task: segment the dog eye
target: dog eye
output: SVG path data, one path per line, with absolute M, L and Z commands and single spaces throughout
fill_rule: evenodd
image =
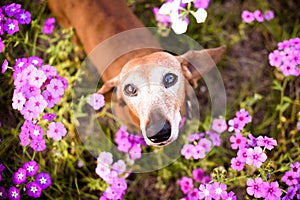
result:
M 164 88 L 168 88 L 172 86 L 177 82 L 178 76 L 172 73 L 168 73 L 164 76 L 163 81 L 163 85 L 166 87 Z
M 127 84 L 124 88 L 124 93 L 128 96 L 137 96 L 137 88 L 135 86 L 131 84 Z

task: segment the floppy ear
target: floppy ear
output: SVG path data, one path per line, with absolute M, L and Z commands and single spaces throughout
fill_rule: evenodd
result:
M 177 57 L 178 60 L 181 64 L 184 76 L 190 82 L 193 87 L 197 87 L 197 82 L 202 76 L 210 71 L 216 64 L 221 58 L 224 53 L 226 49 L 225 45 L 220 47 L 200 50 L 193 50 L 189 51 L 182 55 Z
M 119 75 L 117 75 L 117 76 L 105 82 L 101 88 L 99 89 L 97 93 L 104 94 L 110 91 L 111 90 L 113 90 L 111 89 L 119 84 Z

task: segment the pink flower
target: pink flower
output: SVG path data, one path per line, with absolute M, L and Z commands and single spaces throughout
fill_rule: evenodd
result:
M 263 22 L 264 21 L 264 17 L 260 10 L 255 10 L 253 14 L 255 18 L 258 22 Z
M 277 141 L 275 139 L 267 137 L 268 136 L 259 136 L 257 139 L 257 145 L 263 147 L 264 147 L 269 150 L 273 149 L 275 145 L 276 147 L 277 145 Z
M 51 93 L 53 97 L 58 97 L 63 95 L 64 91 L 63 84 L 61 80 L 57 79 L 52 79 L 49 84 L 48 86 L 47 84 L 47 90 Z
M 199 145 L 194 146 L 194 149 L 193 156 L 192 156 L 195 160 L 204 158 L 206 154 L 205 155 L 206 151 L 203 147 L 198 144 Z
M 215 181 L 212 185 L 212 190 L 211 188 L 212 193 L 212 197 L 216 200 L 223 199 L 226 197 L 227 193 L 226 188 L 227 190 L 227 185 L 222 183 L 216 182 Z
M 254 147 L 254 149 L 251 148 L 247 149 L 247 153 L 248 157 L 246 159 L 246 163 L 255 167 L 255 168 L 259 168 L 262 164 L 262 163 L 266 161 L 267 157 L 268 156 L 264 153 L 263 152 L 261 147 Z
M 232 142 L 231 147 L 233 149 L 242 149 L 246 147 L 247 139 L 244 137 L 243 137 L 241 133 L 236 133 L 236 135 L 235 136 L 231 136 L 230 139 L 231 144 Z
M 97 159 L 97 163 L 102 163 L 100 164 L 108 165 L 108 166 L 112 164 L 113 162 L 113 155 L 109 152 L 101 152 L 98 157 Z
M 212 189 L 213 189 L 211 184 L 201 184 L 199 187 L 199 199 L 211 200 L 212 198 Z
M 200 139 L 200 140 L 197 145 L 197 146 L 201 146 L 203 148 L 205 153 L 206 153 L 210 152 L 212 147 L 212 143 L 209 139 L 205 138 L 204 138 Z
M 195 146 L 191 144 L 185 144 L 181 150 L 181 155 L 185 157 L 185 159 L 189 159 L 192 158 L 195 152 Z
M 7 59 L 5 59 L 2 65 L 2 67 L 1 72 L 4 73 L 6 72 L 4 71 L 6 71 L 8 67 L 8 63 Z M 0 52 L 1 52 L 1 51 L 0 50 Z
M 251 122 L 252 120 L 252 118 L 248 111 L 244 109 L 239 110 L 241 111 L 236 112 L 236 117 L 239 121 L 241 123 L 247 124 Z
M 41 87 L 44 82 L 45 82 L 47 78 L 43 71 L 41 70 L 35 69 L 37 70 L 35 70 L 30 74 L 29 79 L 29 84 L 32 85 L 36 86 L 37 87 Z
M 267 21 L 272 20 L 274 17 L 274 11 L 270 10 L 266 12 L 265 11 L 264 17 Z
M 204 177 L 204 173 L 203 169 L 199 168 L 200 169 L 196 169 L 192 171 L 192 174 L 195 181 L 200 182 L 201 182 Z
M 53 32 L 55 25 L 55 20 L 56 22 L 55 18 L 48 18 L 47 20 L 46 18 L 43 28 L 43 33 L 46 34 L 51 34 Z
M 235 170 L 239 171 L 243 170 L 245 163 L 240 161 L 238 158 L 232 158 L 231 161 L 231 168 Z
M 186 194 L 194 188 L 193 181 L 193 179 L 189 178 L 185 176 L 181 178 L 178 182 L 183 193 Z
M 119 175 L 125 172 L 126 168 L 126 164 L 125 164 L 124 160 L 119 160 L 112 165 L 112 170 L 116 171 Z
M 132 160 L 136 160 L 141 158 L 142 156 L 142 150 L 140 144 L 135 144 L 130 148 L 129 153 L 130 157 Z
M 254 180 L 251 178 L 250 177 L 247 181 L 247 186 L 248 186 L 246 190 L 249 195 L 252 196 L 254 195 L 255 198 L 260 198 L 265 197 L 266 193 L 265 188 L 266 183 L 260 178 L 255 178 Z
M 282 61 L 282 59 L 280 51 L 277 50 L 273 51 L 271 54 L 270 52 L 268 59 L 269 57 L 269 64 L 272 66 L 277 67 L 281 65 Z
M 239 149 L 237 153 L 237 157 L 240 162 L 246 162 L 247 156 L 248 158 L 247 149 L 245 148 L 243 149 Z
M 300 177 L 300 163 L 299 162 L 295 162 L 291 164 L 290 167 L 292 172 L 296 174 L 296 176 Z
M 300 177 L 292 171 L 289 171 L 285 172 L 285 173 L 283 177 L 282 176 L 282 181 L 284 182 L 289 186 L 295 185 L 299 183 L 297 182 L 299 181 L 296 179 Z
M 101 94 L 96 93 L 92 94 L 88 101 L 88 102 L 95 110 L 99 110 L 101 108 L 105 105 L 104 96 Z
M 66 135 L 67 131 L 63 124 L 60 122 L 51 122 L 48 127 L 48 129 L 47 133 L 48 137 L 49 137 L 57 141 L 61 140 L 63 136 L 64 137 Z
M 187 194 L 187 199 L 190 200 L 198 200 L 199 198 L 199 190 L 196 188 L 195 188 Z
M 22 92 L 17 92 L 19 93 L 14 92 L 12 100 L 13 101 L 12 104 L 13 109 L 19 110 L 20 111 L 22 110 L 24 105 L 26 101 L 25 97 L 23 96 Z
M 237 117 L 234 118 L 228 121 L 229 126 L 228 131 L 230 132 L 235 131 L 236 133 L 240 133 L 241 129 L 242 131 L 245 125 L 244 123 L 240 121 Z
M 214 119 L 212 125 L 212 129 L 218 133 L 223 133 L 226 129 L 227 131 L 227 126 L 226 121 L 222 118 L 218 118 L 220 119 Z
M 250 23 L 254 21 L 255 19 L 254 14 L 251 12 L 247 10 L 244 10 L 242 13 L 242 18 L 246 23 Z

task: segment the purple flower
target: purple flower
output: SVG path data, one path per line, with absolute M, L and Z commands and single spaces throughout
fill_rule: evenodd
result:
M 49 188 L 47 187 L 51 186 L 52 182 L 51 177 L 49 174 L 49 173 L 44 172 L 40 172 L 39 175 L 38 173 L 35 179 L 35 181 L 43 190 Z
M 183 176 L 178 182 L 179 186 L 180 184 L 181 191 L 185 194 L 186 194 L 194 188 L 193 181 L 194 180 L 185 176 Z
M 121 199 L 122 193 L 114 188 L 110 186 L 111 187 L 107 187 L 104 193 L 104 196 L 109 199 Z
M 295 162 L 291 164 L 290 167 L 292 172 L 295 173 L 296 176 L 300 177 L 300 163 L 299 162 Z
M 13 183 L 16 185 L 24 183 L 26 180 L 26 170 L 22 168 L 20 168 L 16 171 L 18 172 L 13 173 L 12 178 Z
M 96 110 L 98 110 L 103 107 L 105 103 L 104 98 L 105 97 L 101 94 L 95 93 L 93 94 L 92 94 L 88 101 L 89 104 Z
M 203 169 L 199 168 L 200 169 L 196 169 L 192 171 L 193 179 L 196 181 L 200 183 L 200 181 L 201 183 L 204 177 L 204 173 Z
M 242 149 L 246 147 L 246 143 L 247 141 L 245 137 L 243 137 L 241 133 L 236 133 L 236 135 L 235 136 L 231 136 L 230 139 L 231 144 L 232 142 L 231 147 L 233 149 Z
M 5 46 L 1 38 L 0 39 L 0 53 L 2 53 Z M 1 24 L 0 27 L 1 29 Z
M 197 8 L 201 8 L 205 9 L 208 8 L 210 1 L 211 0 L 195 0 L 194 3 L 194 7 Z
M 264 17 L 261 11 L 259 10 L 255 10 L 253 14 L 255 18 L 258 22 L 263 22 L 264 21 Z
M 255 198 L 261 198 L 266 196 L 265 185 L 266 185 L 261 178 L 255 178 L 254 180 L 251 178 L 250 177 L 247 181 L 247 186 L 248 186 L 246 190 L 249 195 L 252 196 L 254 195 Z
M 267 157 L 267 156 L 263 151 L 261 147 L 254 147 L 253 149 L 251 148 L 247 149 L 247 154 L 246 163 L 255 167 L 255 168 L 259 168 L 262 164 L 262 163 L 266 161 Z
M 40 89 L 40 88 L 33 85 L 31 85 L 27 83 L 23 85 L 22 89 L 23 95 L 27 98 L 29 98 L 33 96 L 40 95 L 41 90 Z
M 46 144 L 44 139 L 33 139 L 30 145 L 31 148 L 35 151 L 44 151 L 46 148 Z
M 272 20 L 274 17 L 274 11 L 270 10 L 266 12 L 265 11 L 264 17 L 267 21 Z
M 0 186 L 0 199 L 6 199 L 7 197 L 7 193 L 4 187 Z
M 4 7 L 4 10 L 7 15 L 7 16 L 11 17 L 16 15 L 20 10 L 21 9 L 21 5 L 19 4 L 14 3 L 10 4 Z
M 98 165 L 100 163 L 108 166 L 112 164 L 113 162 L 113 155 L 109 152 L 101 152 L 98 157 L 97 160 Z
M 14 186 L 10 187 L 7 193 L 8 193 L 8 196 L 10 200 L 20 200 L 20 190 L 18 189 Z
M 242 18 L 246 23 L 250 23 L 254 21 L 255 19 L 254 14 L 251 12 L 247 10 L 244 10 L 242 13 Z
M 18 21 L 13 19 L 8 18 L 4 24 L 4 27 L 3 27 L 6 32 L 11 35 L 19 31 Z
M 224 200 L 236 200 L 236 196 L 234 192 L 232 191 L 231 191 L 228 193 L 227 194 L 224 198 Z
M 187 139 L 189 142 L 193 142 L 200 139 L 202 137 L 203 133 L 197 133 L 189 135 Z
M 23 164 L 22 168 L 26 170 L 26 172 L 27 176 L 30 176 L 31 177 L 35 175 L 39 169 L 40 168 L 38 164 L 33 160 L 32 161 L 26 162 Z
M 27 184 L 26 187 L 26 192 L 28 196 L 35 198 L 39 198 L 41 195 L 42 189 L 39 184 L 38 184 L 35 182 L 31 182 Z
M 263 147 L 264 147 L 269 150 L 273 149 L 275 145 L 276 147 L 277 145 L 277 141 L 275 139 L 267 137 L 268 136 L 259 136 L 257 139 L 257 145 Z
M 195 188 L 187 194 L 187 199 L 190 200 L 198 200 L 199 198 L 199 190 L 196 188 Z
M 212 198 L 212 189 L 213 189 L 211 184 L 201 184 L 199 187 L 199 191 L 198 196 L 199 194 L 199 199 L 211 200 Z
M 238 158 L 232 158 L 231 161 L 231 168 L 235 170 L 239 171 L 243 170 L 245 163 L 240 161 Z
M 276 182 L 266 183 L 265 188 L 266 193 L 265 198 L 267 199 L 271 199 L 269 200 L 274 199 L 274 200 L 276 199 L 280 199 L 278 198 L 282 195 L 282 191 L 279 187 L 279 185 L 277 181 Z
M 64 125 L 60 122 L 51 122 L 48 127 L 48 129 L 47 133 L 48 137 L 49 137 L 57 141 L 61 140 L 63 136 L 64 137 L 66 135 L 67 131 Z
M 292 200 L 296 194 L 297 190 L 295 187 L 289 187 L 288 190 L 287 194 L 281 199 L 283 200 Z
M 0 175 L 6 168 L 1 162 L 0 165 Z
M 8 67 L 8 63 L 7 59 L 5 59 L 2 65 L 2 69 L 1 72 L 4 73 L 6 72 L 4 71 L 6 71 Z
M 142 152 L 141 145 L 139 144 L 135 144 L 130 148 L 129 152 L 128 152 L 131 159 L 134 160 L 140 159 L 142 156 Z
M 47 121 L 51 122 L 58 116 L 54 113 L 46 113 L 42 116 L 42 120 L 49 120 Z
M 283 177 L 282 176 L 282 181 L 284 182 L 289 186 L 295 185 L 299 183 L 297 182 L 299 181 L 296 179 L 300 177 L 292 171 L 289 171 L 285 172 L 285 173 Z
M 247 142 L 248 144 L 249 145 L 253 147 L 257 146 L 257 138 L 256 138 L 251 134 L 248 135 L 249 139 Z
M 64 91 L 64 87 L 62 81 L 58 79 L 52 79 L 49 84 L 48 86 L 47 84 L 47 89 L 53 96 L 54 97 L 58 97 L 63 95 Z
M 47 20 L 46 18 L 43 28 L 43 33 L 46 34 L 51 34 L 53 32 L 55 25 L 55 20 L 56 22 L 55 18 L 48 18 Z
M 26 11 L 22 9 L 20 9 L 20 11 L 16 14 L 16 18 L 17 18 L 19 23 L 22 24 L 29 24 L 31 21 L 31 16 L 30 12 Z
M 37 112 L 38 112 L 38 115 L 42 113 L 47 106 L 47 102 L 44 99 L 42 95 L 38 94 L 39 95 L 32 96 L 30 97 L 25 105 L 26 106 L 28 106 L 33 109 Z
M 218 133 L 223 133 L 228 128 L 226 122 L 223 118 L 218 118 L 220 119 L 214 119 L 212 125 L 212 129 Z

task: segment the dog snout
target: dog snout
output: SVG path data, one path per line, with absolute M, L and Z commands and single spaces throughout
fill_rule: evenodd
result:
M 150 121 L 146 127 L 146 133 L 147 137 L 151 142 L 156 143 L 161 143 L 166 141 L 170 138 L 171 134 L 171 125 L 169 121 L 160 113 L 162 112 L 155 112 L 150 115 Z

